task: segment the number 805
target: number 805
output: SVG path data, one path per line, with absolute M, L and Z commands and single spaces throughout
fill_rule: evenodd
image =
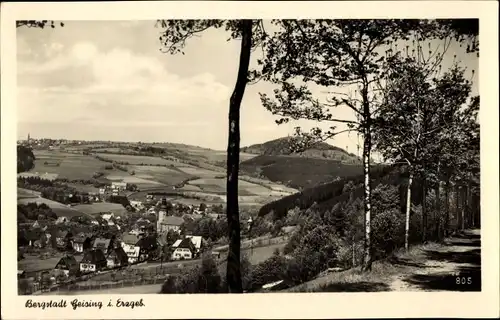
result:
M 456 277 L 456 284 L 462 284 L 460 285 L 470 284 L 468 285 L 472 284 L 472 280 L 471 277 Z

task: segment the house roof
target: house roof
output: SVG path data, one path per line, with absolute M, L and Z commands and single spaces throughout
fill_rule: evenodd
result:
M 111 258 L 113 258 L 123 263 L 125 263 L 128 261 L 128 257 L 123 248 L 121 246 L 119 247 L 113 248 L 109 254 L 108 255 L 108 259 Z
M 177 248 L 182 241 L 182 239 L 179 239 L 175 241 L 172 245 L 173 248 Z
M 128 250 L 124 253 L 126 253 L 128 257 L 135 257 L 135 258 L 139 257 L 140 253 L 140 247 L 136 246 L 131 249 L 133 250 Z M 128 249 L 130 249 L 129 247 Z
M 157 239 L 158 243 L 162 246 L 165 246 L 167 243 L 167 238 L 166 234 L 162 234 L 160 235 L 159 235 Z
M 214 213 L 210 213 L 206 215 L 213 219 L 217 219 L 224 216 L 223 214 Z
M 76 242 L 80 242 L 82 243 L 89 238 L 93 237 L 92 236 L 92 234 L 83 232 L 79 232 L 74 238 L 73 241 Z
M 106 213 L 101 216 L 101 217 L 106 220 L 108 220 L 112 218 L 113 216 L 114 218 L 114 213 Z
M 153 249 L 157 247 L 158 246 L 158 242 L 155 236 L 146 236 L 138 241 L 137 245 L 142 248 L 145 249 Z
M 200 236 L 196 236 L 186 235 L 186 238 L 191 239 L 192 242 L 196 249 L 200 249 L 202 244 L 202 237 Z
M 74 256 L 72 256 L 66 255 L 68 256 L 63 256 L 56 265 L 55 268 L 56 269 L 61 269 L 65 270 L 78 269 L 78 267 L 79 265 Z
M 180 217 L 172 216 L 167 216 L 161 223 L 161 224 L 166 225 L 180 226 L 181 225 L 184 223 L 184 219 Z
M 66 231 L 59 230 L 56 234 L 56 237 L 63 238 L 64 238 L 69 235 L 67 234 L 70 232 Z
M 102 250 L 100 249 L 92 249 L 94 250 L 87 251 L 84 255 L 81 261 L 81 263 L 89 263 L 94 264 L 98 262 L 105 261 L 106 261 L 106 258 Z
M 188 216 L 194 220 L 198 220 L 204 217 L 203 215 L 195 213 L 191 214 L 186 215 Z
M 100 249 L 104 251 L 108 249 L 110 245 L 111 241 L 110 239 L 101 238 L 97 238 L 94 240 L 93 247 L 93 248 L 98 249 Z
M 139 241 L 140 240 L 136 235 L 128 233 L 124 233 L 122 236 L 122 242 L 126 244 L 132 245 L 136 245 Z
M 40 239 L 43 233 L 38 229 L 30 229 L 22 232 L 20 235 L 21 236 L 26 237 L 24 238 L 28 241 L 34 241 Z
M 186 248 L 191 250 L 195 250 L 194 245 L 191 240 L 192 239 L 186 238 L 182 240 L 181 240 L 177 247 L 175 248 Z

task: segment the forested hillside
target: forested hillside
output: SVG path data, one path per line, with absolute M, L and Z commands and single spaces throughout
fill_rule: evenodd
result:
M 263 144 L 256 144 L 246 147 L 241 148 L 241 152 L 263 155 L 273 156 L 284 155 L 290 155 L 308 158 L 314 158 L 335 160 L 343 163 L 352 164 L 361 164 L 359 157 L 351 153 L 349 153 L 343 149 L 324 142 L 315 143 L 314 145 L 307 149 L 300 152 L 293 152 L 294 139 L 291 137 L 284 137 L 261 143 Z
M 356 176 L 362 173 L 362 165 L 348 164 L 333 160 L 290 156 L 261 155 L 241 163 L 240 168 L 243 172 L 270 180 L 274 182 L 280 182 L 293 188 L 300 189 L 312 187 L 321 183 L 330 182 L 345 177 Z

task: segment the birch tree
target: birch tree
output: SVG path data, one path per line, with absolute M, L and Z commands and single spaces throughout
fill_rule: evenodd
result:
M 240 110 L 241 104 L 249 78 L 249 66 L 252 47 L 259 45 L 265 36 L 261 21 L 243 20 L 159 20 L 156 25 L 163 29 L 159 39 L 162 45 L 162 51 L 171 54 L 185 54 L 183 50 L 187 40 L 200 33 L 211 28 L 224 28 L 230 35 L 229 39 L 237 39 L 241 41 L 237 79 L 229 102 L 228 123 L 227 169 L 226 186 L 227 201 L 226 212 L 229 234 L 229 247 L 226 278 L 229 292 L 234 293 L 242 293 L 242 286 L 240 260 L 240 231 L 238 197 L 238 184 L 240 137 Z
M 261 100 L 265 108 L 275 115 L 280 117 L 276 122 L 282 124 L 294 120 L 304 119 L 330 124 L 329 130 L 323 130 L 319 125 L 308 132 L 303 132 L 300 128 L 296 128 L 296 148 L 300 150 L 320 141 L 324 141 L 344 132 L 358 131 L 363 137 L 364 211 L 364 248 L 363 271 L 371 270 L 371 187 L 370 180 L 372 142 L 371 131 L 373 116 L 377 109 L 379 97 L 374 89 L 377 82 L 382 74 L 382 66 L 385 60 L 384 50 L 398 51 L 398 42 L 409 41 L 412 34 L 417 30 L 422 37 L 440 36 L 437 32 L 440 28 L 438 22 L 426 20 L 360 20 L 342 19 L 340 20 L 273 20 L 272 23 L 278 27 L 279 31 L 266 41 L 266 57 L 258 63 L 262 66 L 261 77 L 278 85 L 272 96 L 261 94 Z M 334 110 L 339 107 L 349 108 L 355 116 L 355 120 L 335 117 Z M 321 96 L 313 92 L 312 87 L 323 89 L 326 95 Z M 348 87 L 354 89 L 354 93 L 338 92 Z M 345 129 L 339 129 L 338 125 L 344 125 Z
M 439 64 L 435 63 L 428 64 L 426 59 L 410 57 L 404 58 L 398 55 L 389 59 L 388 64 L 389 71 L 384 88 L 384 97 L 374 124 L 375 145 L 383 154 L 385 158 L 395 162 L 402 161 L 407 165 L 409 176 L 408 180 L 405 219 L 405 249 L 409 247 L 410 218 L 412 202 L 412 184 L 415 177 L 420 178 L 423 183 L 423 193 L 422 208 L 426 202 L 427 184 L 430 177 L 440 171 L 439 163 L 448 161 L 439 157 L 444 150 L 440 145 L 448 136 L 450 131 L 456 124 L 456 116 L 468 98 L 471 90 L 471 86 L 464 76 L 464 70 L 455 65 L 438 78 L 434 77 L 433 70 Z M 427 212 L 423 210 L 422 215 L 422 242 L 427 241 Z

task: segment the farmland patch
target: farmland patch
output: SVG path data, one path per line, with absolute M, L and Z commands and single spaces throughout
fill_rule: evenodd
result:
M 214 177 L 219 175 L 223 175 L 223 173 L 218 172 L 206 169 L 194 167 L 183 167 L 178 169 L 186 173 L 191 175 L 196 176 L 203 178 L 214 178 Z
M 127 174 L 125 175 L 110 175 L 106 177 L 108 180 L 116 182 L 124 182 L 132 184 L 135 184 L 139 186 L 147 186 L 151 185 L 152 186 L 157 185 L 161 185 L 161 183 L 152 180 L 148 180 L 138 176 L 132 176 Z
M 40 204 L 44 203 L 45 204 L 52 209 L 57 216 L 65 216 L 71 218 L 71 217 L 85 215 L 86 213 L 79 210 L 74 207 L 69 207 L 66 205 L 58 202 L 43 198 L 39 197 L 40 198 L 28 198 L 18 199 L 17 203 L 22 204 L 35 203 Z
M 191 175 L 185 173 L 178 170 L 166 167 L 140 166 L 134 166 L 133 168 L 136 177 L 143 179 L 153 180 L 160 184 L 164 184 L 173 186 L 181 183 L 187 179 L 191 178 Z
M 92 204 L 80 204 L 73 207 L 74 208 L 79 211 L 83 212 L 87 214 L 92 215 L 104 212 L 112 212 L 119 215 L 123 215 L 127 212 L 123 205 L 114 203 L 102 202 L 96 202 Z
M 126 162 L 132 165 L 148 164 L 155 165 L 168 165 L 173 164 L 176 162 L 157 157 L 137 155 L 113 154 L 109 153 L 97 153 L 97 155 L 103 158 L 108 159 L 114 161 L 122 162 Z
M 103 162 L 100 161 L 91 156 L 57 152 L 42 152 L 36 151 L 35 154 L 36 159 L 35 162 L 35 166 L 31 173 L 48 174 L 57 174 L 57 178 L 65 178 L 69 180 L 91 179 L 95 172 L 99 171 L 103 171 L 104 166 Z M 113 170 L 106 170 L 109 172 Z

